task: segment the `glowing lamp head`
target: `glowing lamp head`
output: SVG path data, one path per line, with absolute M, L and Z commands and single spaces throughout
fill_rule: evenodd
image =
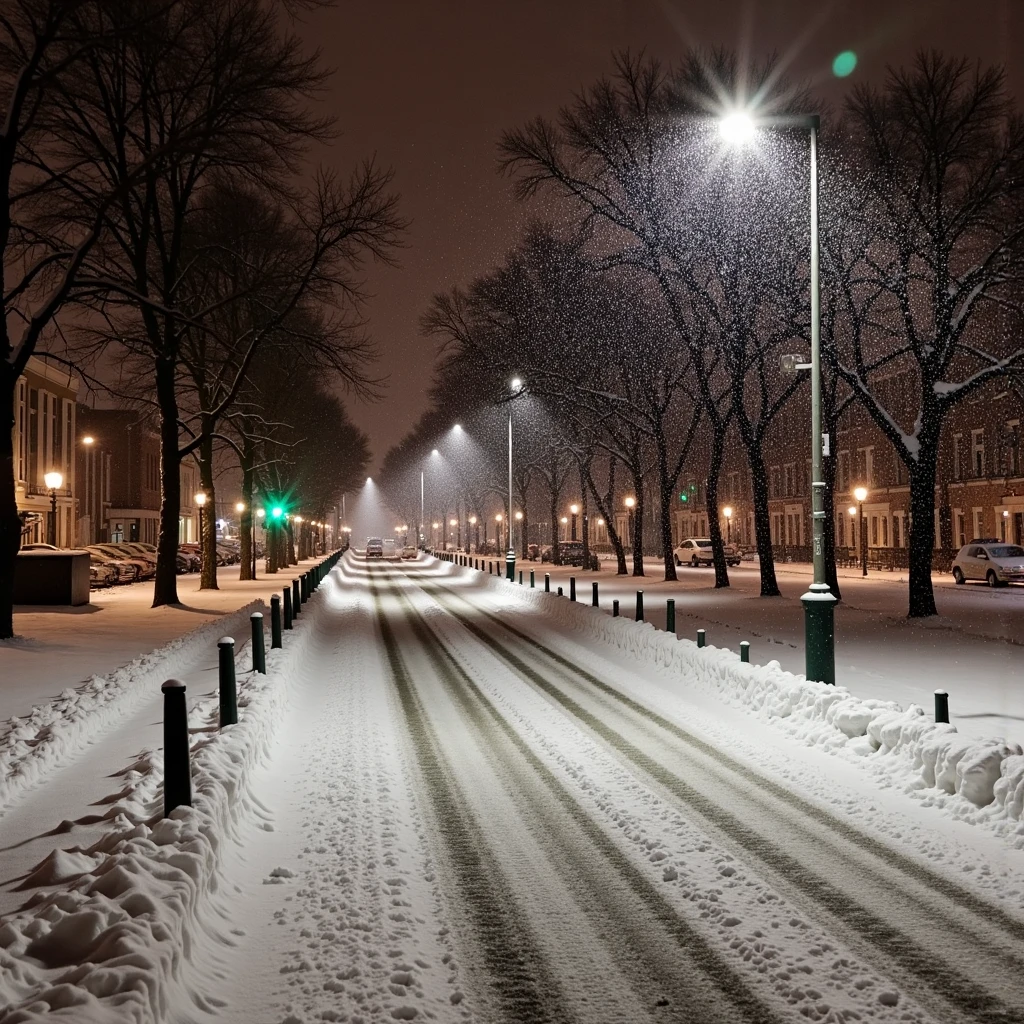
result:
M 574 515 L 578 514 L 579 510 L 579 506 L 576 504 L 572 504 L 570 507 L 570 512 Z
M 733 510 L 731 507 L 727 506 L 723 510 L 723 515 L 728 519 L 732 518 Z
M 561 518 L 561 522 L 562 524 L 566 524 L 568 522 L 568 518 L 564 516 L 562 517 Z
M 630 496 L 625 498 L 624 503 L 627 509 L 633 509 L 636 502 L 634 497 Z
M 518 391 L 522 389 L 523 385 L 522 379 L 518 377 L 514 377 L 510 383 L 511 387 L 514 391 Z
M 440 523 L 438 522 L 433 522 L 432 525 L 432 529 L 436 529 L 440 528 Z
M 753 137 L 755 130 L 754 123 L 750 115 L 742 111 L 735 111 L 721 118 L 719 126 L 722 137 L 729 143 L 733 145 L 742 145 Z
M 519 511 L 515 513 L 515 519 L 520 522 L 523 518 L 523 512 Z
M 504 517 L 501 513 L 497 513 L 495 517 L 496 522 L 502 522 Z
M 303 522 L 303 518 L 299 515 L 296 515 L 292 518 L 294 518 L 294 522 L 301 524 Z
M 438 457 L 439 455 L 439 450 L 436 448 L 434 448 L 431 453 L 432 457 Z
M 455 423 L 452 428 L 454 432 L 458 433 L 462 431 L 462 427 L 460 423 Z
M 89 446 L 95 443 L 95 439 L 91 435 L 87 435 L 82 438 L 82 444 Z
M 52 491 L 61 488 L 63 481 L 63 477 L 61 473 L 56 471 L 52 471 L 44 474 L 44 481 L 47 488 Z
M 863 502 L 867 498 L 868 494 L 867 488 L 861 486 L 854 489 L 854 498 L 859 502 Z
M 235 508 L 238 513 L 244 512 L 246 507 L 244 502 L 240 501 L 236 503 Z
M 456 518 L 452 518 L 449 522 L 450 526 L 454 527 L 458 524 L 458 520 Z
M 256 510 L 256 514 L 258 519 L 264 519 L 266 514 L 265 510 L 262 508 Z
M 207 495 L 203 492 L 197 492 L 194 497 L 195 504 L 201 508 L 206 504 L 207 499 Z
M 857 509 L 854 505 L 848 508 L 848 513 L 851 517 L 855 517 L 857 514 Z
M 477 522 L 477 517 L 474 515 L 469 517 L 469 523 L 474 526 Z
M 597 525 L 600 526 L 604 526 L 604 522 L 603 518 L 599 518 L 597 521 Z

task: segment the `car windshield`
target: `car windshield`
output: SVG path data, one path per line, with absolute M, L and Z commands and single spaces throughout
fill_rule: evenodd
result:
M 367 538 L 367 546 L 377 545 L 381 545 L 382 543 L 381 539 L 377 538 Z
M 1024 547 L 1017 545 L 1001 545 L 988 548 L 988 552 L 991 557 L 998 558 L 1014 558 L 1024 556 Z

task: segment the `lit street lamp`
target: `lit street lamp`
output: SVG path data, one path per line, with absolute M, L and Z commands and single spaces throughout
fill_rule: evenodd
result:
M 827 442 L 822 432 L 821 387 L 817 136 L 821 120 L 817 114 L 796 116 L 782 115 L 755 119 L 747 112 L 735 111 L 720 119 L 720 129 L 724 138 L 734 144 L 741 144 L 751 137 L 758 125 L 788 128 L 806 128 L 809 133 L 810 172 L 809 177 L 810 264 L 809 271 L 811 345 L 810 363 L 801 363 L 791 356 L 783 356 L 783 370 L 809 369 L 811 376 L 811 470 L 813 581 L 807 593 L 801 597 L 805 612 L 805 673 L 807 679 L 835 684 L 834 625 L 834 607 L 836 599 L 826 582 L 824 541 L 825 513 L 825 483 L 822 468 Z
M 50 471 L 44 475 L 44 482 L 50 493 L 51 513 L 48 525 L 48 543 L 57 546 L 57 492 L 63 485 L 63 475 L 57 471 Z
M 496 546 L 498 546 L 500 551 L 501 540 L 500 533 L 504 519 L 503 514 L 499 513 L 495 515 L 496 527 Z
M 864 517 L 863 504 L 868 495 L 868 491 L 864 486 L 860 486 L 854 489 L 854 496 L 858 503 L 859 511 L 859 533 L 861 553 L 862 576 L 866 577 L 868 574 L 867 561 L 867 536 L 866 523 Z
M 722 510 L 726 520 L 727 530 L 727 544 L 731 544 L 731 520 L 733 513 L 733 509 L 729 506 L 727 506 Z
M 579 506 L 575 503 L 570 506 L 571 517 L 571 541 L 577 541 L 577 518 L 579 511 Z
M 524 385 L 520 377 L 514 377 L 509 384 L 514 393 L 509 403 L 508 432 L 508 507 L 511 515 L 513 505 L 513 410 L 514 398 L 522 393 Z M 510 583 L 514 581 L 515 573 L 516 553 L 513 545 L 514 541 L 510 522 L 508 532 L 508 541 L 506 557 L 506 577 Z
M 624 504 L 627 510 L 628 518 L 628 530 L 630 547 L 632 548 L 633 544 L 634 522 L 634 510 L 636 502 L 634 497 L 630 496 L 624 499 Z

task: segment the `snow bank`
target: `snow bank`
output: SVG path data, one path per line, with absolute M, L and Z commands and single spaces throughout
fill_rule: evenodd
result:
M 93 676 L 80 687 L 65 690 L 53 700 L 36 706 L 25 717 L 10 719 L 0 741 L 0 813 L 57 765 L 86 747 L 112 724 L 131 711 L 138 701 L 152 699 L 159 686 L 166 678 L 185 673 L 186 667 L 195 660 L 197 650 L 209 649 L 221 635 L 247 629 L 251 612 L 266 610 L 263 602 L 257 599 L 230 615 L 216 618 L 150 653 L 137 658 L 105 677 Z
M 894 755 L 889 763 L 894 771 L 914 770 L 924 786 L 959 795 L 975 807 L 990 807 L 1012 820 L 1024 820 L 1024 750 L 1000 738 L 982 741 L 961 737 L 951 724 L 935 724 L 918 704 L 905 709 L 896 702 L 857 698 L 844 687 L 813 682 L 782 669 L 776 660 L 763 665 L 743 664 L 736 652 L 711 646 L 703 648 L 642 622 L 612 617 L 604 611 L 537 590 L 511 585 L 503 579 L 444 562 L 438 566 L 452 574 L 469 575 L 499 597 L 519 599 L 542 614 L 548 624 L 618 648 L 637 661 L 665 669 L 727 703 L 779 725 L 805 743 L 829 749 L 843 748 L 861 756 Z
M 55 852 L 39 865 L 24 887 L 59 884 L 59 888 L 36 892 L 22 910 L 6 918 L 0 928 L 0 1024 L 21 1024 L 58 1018 L 91 1024 L 171 1019 L 171 1006 L 193 1005 L 216 1016 L 216 1001 L 193 989 L 178 996 L 187 965 L 201 969 L 208 937 L 223 930 L 214 900 L 223 884 L 220 854 L 245 825 L 260 827 L 263 817 L 249 780 L 267 755 L 292 680 L 300 670 L 303 652 L 315 630 L 326 582 L 285 640 L 284 649 L 267 651 L 267 675 L 239 674 L 239 723 L 217 731 L 217 697 L 199 701 L 189 716 L 193 731 L 201 723 L 208 728 L 193 733 L 192 770 L 194 808 L 179 808 L 168 818 L 162 818 L 162 751 L 149 750 L 123 772 L 116 801 L 105 810 L 112 831 L 90 848 Z M 197 632 L 224 632 L 223 619 Z M 196 631 L 178 645 L 196 642 Z M 158 671 L 167 675 L 166 658 Z

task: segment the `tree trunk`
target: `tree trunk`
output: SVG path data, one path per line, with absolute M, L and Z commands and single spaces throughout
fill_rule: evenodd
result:
M 206 494 L 206 503 L 203 518 L 203 535 L 201 539 L 201 561 L 200 590 L 218 590 L 217 571 L 216 530 L 217 525 L 213 465 L 213 439 L 204 422 L 204 437 L 199 446 L 199 470 L 201 490 Z
M 609 458 L 608 489 L 604 497 L 597 491 L 593 478 L 590 466 L 586 469 L 586 478 L 590 493 L 594 496 L 599 511 L 604 520 L 609 539 L 615 553 L 617 575 L 626 575 L 628 571 L 627 566 L 624 546 L 621 538 L 614 525 L 615 472 L 616 462 L 615 458 Z
M 755 537 L 759 559 L 760 577 L 760 597 L 781 596 L 776 577 L 771 532 L 768 480 L 760 438 L 752 438 L 747 447 L 752 482 Z
M 715 427 L 713 434 L 711 455 L 706 486 L 706 507 L 709 529 L 709 536 L 712 543 L 713 561 L 715 572 L 715 588 L 724 588 L 730 585 L 724 551 L 724 545 L 719 518 L 718 501 L 718 487 L 721 469 L 724 459 L 726 436 L 726 426 L 724 423 Z
M 673 547 L 671 523 L 672 505 L 676 487 L 677 479 L 672 479 L 668 464 L 667 442 L 663 432 L 659 432 L 656 439 L 659 471 L 660 523 L 660 538 L 664 565 L 665 581 L 676 581 L 677 577 Z
M 285 556 L 287 565 L 297 565 L 298 561 L 296 555 L 294 532 L 292 521 L 289 519 L 286 525 L 285 534 L 286 549 Z
M 560 555 L 559 526 L 558 517 L 559 493 L 555 486 L 551 486 L 550 493 L 551 541 L 551 563 L 557 565 L 561 564 Z
M 585 571 L 590 569 L 589 517 L 586 481 L 584 470 L 581 463 L 579 472 L 580 484 L 580 490 L 582 537 L 582 547 L 583 567 Z
M 251 453 L 243 453 L 240 463 L 242 472 L 241 499 L 244 505 L 240 518 L 240 581 L 255 580 L 254 565 L 254 525 L 256 518 L 253 506 L 254 476 Z
M 174 362 L 161 358 L 156 364 L 155 381 L 160 414 L 161 483 L 160 529 L 157 547 L 157 564 L 154 585 L 153 608 L 178 603 L 176 565 L 179 540 L 180 492 L 180 462 L 178 442 L 178 413 L 175 385 Z
M 917 462 L 910 468 L 910 507 L 911 521 L 909 533 L 909 604 L 908 617 L 913 618 L 937 615 L 931 576 L 934 541 L 935 486 L 938 449 L 938 430 L 931 431 L 922 430 Z
M 14 471 L 13 433 L 15 421 L 15 400 L 17 380 L 10 368 L 4 366 L 2 383 L 0 383 L 0 459 L 0 639 L 9 639 L 14 636 L 13 618 L 14 576 L 16 559 L 21 540 L 21 520 L 17 510 Z

